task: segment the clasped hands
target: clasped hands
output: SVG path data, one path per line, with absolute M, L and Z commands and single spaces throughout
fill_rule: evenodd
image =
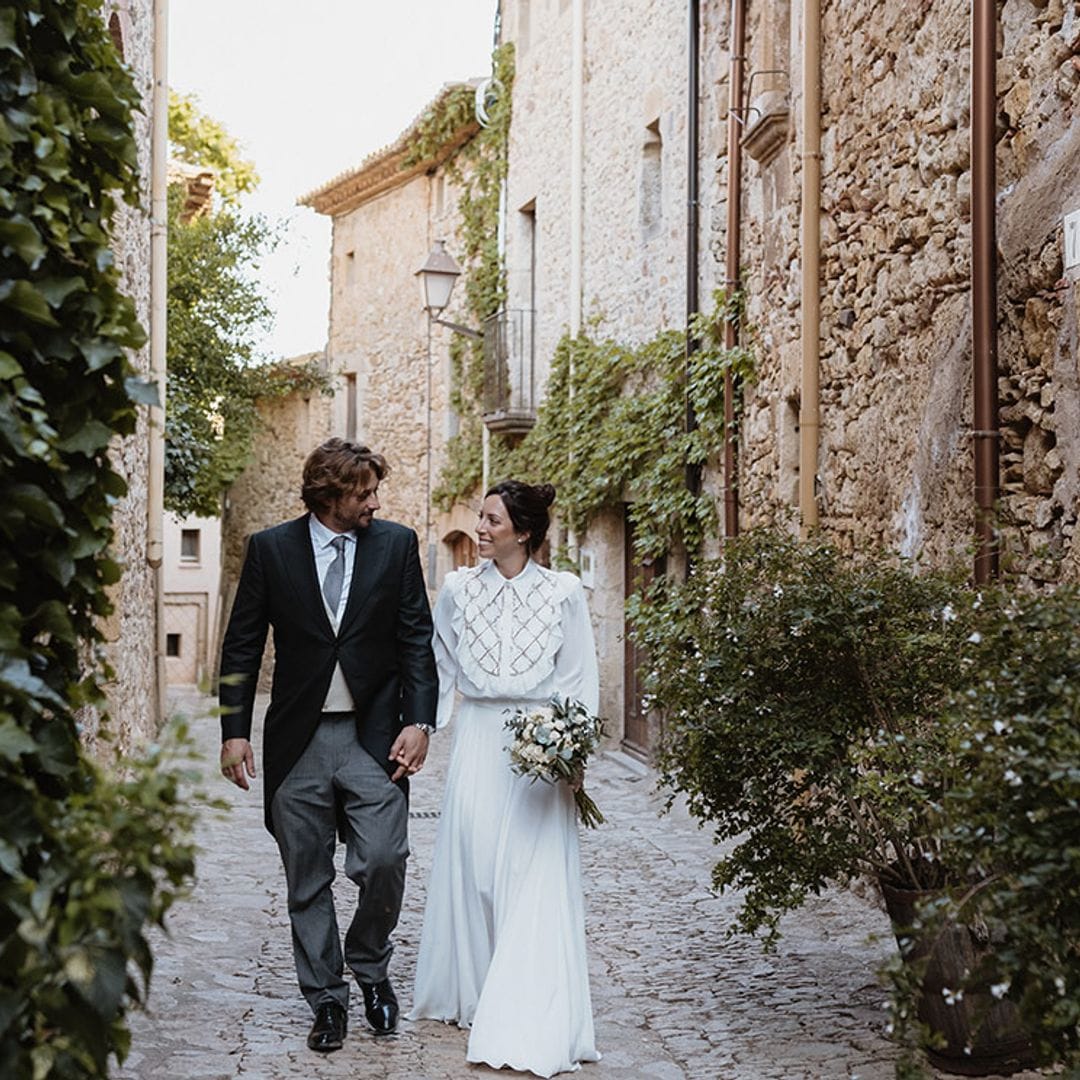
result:
M 388 760 L 396 764 L 395 770 L 391 775 L 391 780 L 395 782 L 407 775 L 412 775 L 422 770 L 428 751 L 429 739 L 427 733 L 412 725 L 408 725 L 402 729 L 391 748 Z M 256 772 L 253 751 L 249 740 L 242 738 L 233 738 L 222 742 L 220 758 L 222 776 L 245 791 L 249 789 L 249 778 L 255 778 Z

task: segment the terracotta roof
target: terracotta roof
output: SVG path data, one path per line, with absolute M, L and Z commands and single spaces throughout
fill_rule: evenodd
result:
M 432 156 L 409 166 L 403 166 L 422 123 L 431 111 L 443 104 L 455 90 L 463 86 L 474 88 L 484 80 L 474 79 L 467 82 L 446 83 L 436 96 L 392 143 L 370 154 L 357 166 L 340 174 L 323 185 L 299 198 L 297 204 L 311 207 L 320 213 L 332 216 L 347 212 L 385 191 L 398 186 L 442 163 L 481 129 L 475 119 L 455 131 Z

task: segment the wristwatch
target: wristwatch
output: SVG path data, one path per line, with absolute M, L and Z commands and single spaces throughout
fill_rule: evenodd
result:
M 411 726 L 417 728 L 430 738 L 435 733 L 436 729 L 433 725 L 427 723 L 415 722 Z

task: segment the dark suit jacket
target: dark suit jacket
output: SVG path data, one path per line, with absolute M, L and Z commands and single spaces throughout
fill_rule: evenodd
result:
M 271 701 L 265 720 L 263 755 L 264 806 L 267 829 L 273 832 L 269 811 L 274 792 L 307 745 L 317 725 L 335 664 L 339 661 L 356 707 L 358 742 L 392 774 L 394 766 L 387 760 L 391 745 L 403 726 L 417 722 L 434 724 L 438 690 L 432 643 L 432 620 L 421 571 L 416 533 L 402 525 L 376 520 L 358 533 L 354 568 L 348 600 L 336 637 L 326 614 L 317 577 L 307 515 L 251 536 L 222 648 L 220 699 L 222 738 L 250 738 L 257 679 L 268 628 L 272 628 L 275 654 Z

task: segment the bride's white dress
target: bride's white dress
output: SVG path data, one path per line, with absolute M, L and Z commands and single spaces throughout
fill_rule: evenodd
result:
M 516 577 L 506 580 L 492 563 L 447 574 L 435 608 L 435 649 L 440 681 L 439 726 L 449 720 L 456 688 L 462 694 L 433 862 L 417 967 L 412 1017 L 437 1019 L 471 1027 L 466 1060 L 550 1076 L 600 1059 L 596 1049 L 587 969 L 578 834 L 572 793 L 566 784 L 533 783 L 511 772 L 505 719 L 514 707 L 546 702 L 555 693 L 580 700 L 593 713 L 599 705 L 595 649 L 583 589 L 575 575 L 550 571 L 530 561 Z

